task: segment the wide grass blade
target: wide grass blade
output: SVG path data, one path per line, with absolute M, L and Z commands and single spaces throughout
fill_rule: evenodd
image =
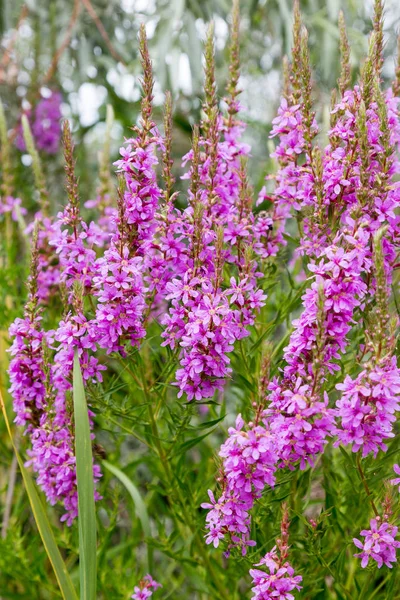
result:
M 116 476 L 125 487 L 129 493 L 135 506 L 136 514 L 141 523 L 144 534 L 147 538 L 151 538 L 151 532 L 150 523 L 146 506 L 139 491 L 133 482 L 129 479 L 125 473 L 118 468 L 107 461 L 103 461 L 102 464 L 114 475 Z M 148 543 L 147 548 L 147 554 L 148 570 L 151 574 L 153 570 L 153 548 Z
M 0 402 L 6 425 L 14 450 L 30 503 L 37 527 L 47 554 L 53 568 L 62 595 L 65 600 L 79 600 L 66 566 L 63 560 L 58 547 L 50 524 L 41 500 L 37 492 L 36 487 L 15 445 L 2 396 L 0 391 Z
M 73 396 L 75 431 L 75 445 L 78 499 L 79 554 L 80 558 L 79 564 L 80 576 L 80 600 L 96 600 L 97 563 L 96 524 L 94 493 L 93 466 L 92 448 L 88 412 L 82 376 L 77 352 L 75 351 L 73 371 Z

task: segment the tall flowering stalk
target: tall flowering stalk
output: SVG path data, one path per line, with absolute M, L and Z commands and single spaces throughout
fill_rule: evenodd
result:
M 26 427 L 29 433 L 39 425 L 41 417 L 44 411 L 46 399 L 45 374 L 45 366 L 43 352 L 43 345 L 48 337 L 43 330 L 41 322 L 42 320 L 37 288 L 38 266 L 38 230 L 36 225 L 33 236 L 31 271 L 29 282 L 29 294 L 23 319 L 17 318 L 10 328 L 9 333 L 13 341 L 9 351 L 12 357 L 9 368 L 10 384 L 10 392 L 13 398 L 13 407 L 16 414 L 15 422 L 19 425 Z
M 295 161 L 280 171 L 279 194 L 283 186 L 295 200 L 294 209 L 306 211 L 301 232 L 301 251 L 309 258 L 308 267 L 312 283 L 303 297 L 304 312 L 293 323 L 294 328 L 283 356 L 285 363 L 281 377 L 272 379 L 264 405 L 257 409 L 254 421 L 246 425 L 240 416 L 219 453 L 223 460 L 220 499 L 207 506 L 207 542 L 217 546 L 220 540 L 228 538 L 228 546 L 239 545 L 244 553 L 250 541 L 250 511 L 266 485 L 273 486 L 276 467 L 304 468 L 315 460 L 334 433 L 336 412 L 331 406 L 325 385 L 329 375 L 340 369 L 337 361 L 346 349 L 356 314 L 376 301 L 379 318 L 387 319 L 388 309 L 382 298 L 383 283 L 382 274 L 373 281 L 373 239 L 382 223 L 387 223 L 381 252 L 375 253 L 380 267 L 377 272 L 388 273 L 396 255 L 397 240 L 394 207 L 398 206 L 397 186 L 392 182 L 396 169 L 388 126 L 389 114 L 394 108 L 389 96 L 385 99 L 376 84 L 377 66 L 376 33 L 372 36 L 370 53 L 363 72 L 361 86 L 343 93 L 343 99 L 333 108 L 334 122 L 328 147 L 322 153 L 313 143 L 316 131 L 311 102 L 310 73 L 306 48 L 307 36 L 301 33 L 296 16 L 294 34 L 296 48 L 291 83 L 298 107 L 282 115 L 302 137 L 299 154 L 305 154 L 306 160 L 298 169 Z M 371 412 L 371 442 L 366 451 L 382 449 L 382 436 L 390 437 L 394 411 L 398 410 L 398 379 L 396 362 L 389 352 L 384 368 L 373 374 L 377 390 L 347 380 L 343 389 L 349 394 L 339 403 L 346 421 L 345 429 L 366 420 Z M 355 390 L 366 397 L 365 409 L 344 414 Z M 373 393 L 378 400 L 367 407 L 367 399 Z M 383 337 L 383 322 L 376 329 Z M 346 433 L 339 433 L 339 440 L 344 441 Z M 357 450 L 362 442 L 358 436 Z
M 374 242 L 374 265 L 376 289 L 376 307 L 369 318 L 366 344 L 363 352 L 368 360 L 362 365 L 363 369 L 355 379 L 346 376 L 345 382 L 336 386 L 342 393 L 341 399 L 337 401 L 339 425 L 337 432 L 338 438 L 337 444 L 351 445 L 353 452 L 361 450 L 364 457 L 371 452 L 376 457 L 379 450 L 387 451 L 385 440 L 394 437 L 393 426 L 396 420 L 395 413 L 400 410 L 400 374 L 394 352 L 395 341 L 393 323 L 389 323 L 388 292 L 382 249 L 382 230 L 376 234 Z
M 78 191 L 78 182 L 74 172 L 75 162 L 73 154 L 74 148 L 68 120 L 63 125 L 64 135 L 63 139 L 64 145 L 66 180 L 66 189 L 68 197 L 68 202 L 63 211 L 58 213 L 56 225 L 59 229 L 59 235 L 50 241 L 50 245 L 54 246 L 59 259 L 61 273 L 60 282 L 65 284 L 70 291 L 75 282 L 79 281 L 87 289 L 91 288 L 94 274 L 93 267 L 96 258 L 96 254 L 93 245 L 93 235 L 90 228 L 82 218 L 80 212 L 80 201 Z
M 185 178 L 190 179 L 189 205 L 184 214 L 186 221 L 181 229 L 189 241 L 185 272 L 167 284 L 167 299 L 172 300 L 172 307 L 165 319 L 164 344 L 174 348 L 180 346 L 180 366 L 176 374 L 176 383 L 179 387 L 178 398 L 185 392 L 189 400 L 212 397 L 216 390 L 222 390 L 231 372 L 229 353 L 233 350 L 235 342 L 249 335 L 247 327 L 254 323 L 255 313 L 264 305 L 265 295 L 256 286 L 256 264 L 252 258 L 252 249 L 247 240 L 253 223 L 250 194 L 242 159 L 249 149 L 238 140 L 244 126 L 236 118 L 239 107 L 237 102 L 238 64 L 238 21 L 237 6 L 234 12 L 231 54 L 231 76 L 228 88 L 228 114 L 225 121 L 218 110 L 214 70 L 213 28 L 209 28 L 205 53 L 205 92 L 203 136 L 194 128 L 192 150 L 184 159 L 184 164 L 190 159 L 191 167 Z M 224 262 L 236 265 L 238 277 L 231 276 L 225 284 Z M 234 255 L 230 249 L 237 249 Z
M 110 246 L 96 264 L 98 273 L 94 279 L 94 293 L 98 300 L 96 315 L 96 334 L 99 344 L 109 352 L 116 351 L 124 351 L 124 344 L 127 340 L 134 345 L 138 345 L 145 335 L 143 324 L 148 305 L 152 301 L 146 285 L 146 272 L 152 260 L 152 241 L 157 225 L 156 215 L 162 192 L 157 183 L 155 168 L 158 162 L 154 149 L 165 146 L 152 118 L 152 105 L 153 75 L 144 26 L 140 30 L 140 48 L 143 70 L 143 93 L 140 125 L 133 127 L 135 137 L 129 139 L 120 151 L 122 157 L 116 164 L 118 172 L 122 174 L 119 187 L 117 227 L 111 238 Z
M 64 127 L 64 138 L 68 203 L 65 209 L 58 217 L 60 223 L 60 238 L 54 241 L 59 251 L 63 282 L 70 291 L 69 297 L 73 307 L 60 322 L 57 330 L 45 333 L 42 328 L 39 289 L 39 251 L 38 228 L 35 229 L 29 301 L 26 307 L 25 320 L 18 319 L 10 329 L 10 335 L 16 338 L 10 351 L 14 357 L 10 365 L 11 392 L 14 398 L 18 424 L 25 425 L 30 437 L 32 447 L 28 451 L 29 461 L 37 475 L 37 480 L 51 505 L 61 501 L 66 512 L 62 518 L 70 525 L 77 514 L 76 465 L 74 451 L 74 432 L 71 403 L 73 356 L 77 348 L 84 381 L 98 382 L 102 380 L 101 372 L 105 367 L 99 364 L 93 353 L 96 348 L 95 338 L 83 309 L 83 295 L 85 288 L 91 285 L 89 265 L 94 256 L 84 244 L 87 229 L 81 220 L 79 210 L 78 185 L 74 170 L 73 145 L 68 123 Z M 101 474 L 98 465 L 94 465 L 93 473 L 96 482 Z M 55 356 L 51 361 L 52 350 Z

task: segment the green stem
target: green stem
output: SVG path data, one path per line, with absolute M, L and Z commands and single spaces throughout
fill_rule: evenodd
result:
M 375 504 L 373 500 L 371 491 L 370 490 L 362 468 L 360 452 L 359 453 L 358 451 L 356 460 L 357 464 L 357 468 L 359 472 L 363 485 L 367 495 L 368 499 L 370 502 L 376 517 L 380 515 L 379 514 Z
M 184 519 L 191 531 L 194 537 L 198 551 L 202 558 L 204 565 L 220 595 L 224 600 L 229 600 L 229 596 L 223 584 L 220 580 L 211 562 L 207 552 L 204 546 L 204 542 L 191 518 L 187 510 L 186 504 L 180 493 L 180 486 L 179 482 L 171 470 L 167 455 L 162 445 L 156 421 L 153 414 L 151 398 L 148 389 L 145 374 L 141 368 L 143 389 L 147 402 L 148 410 L 152 432 L 155 442 L 156 448 L 168 482 L 170 486 L 170 491 L 177 501 L 181 508 Z M 179 529 L 181 524 L 174 513 L 174 519 Z M 176 482 L 176 486 L 171 485 L 174 479 Z
M 366 579 L 358 597 L 358 600 L 362 600 L 364 598 L 372 579 L 373 575 L 373 573 L 369 573 Z
M 370 596 L 369 595 L 368 600 L 372 600 L 376 596 L 379 591 L 388 581 L 391 575 L 391 572 L 390 574 L 386 576 L 374 590 Z

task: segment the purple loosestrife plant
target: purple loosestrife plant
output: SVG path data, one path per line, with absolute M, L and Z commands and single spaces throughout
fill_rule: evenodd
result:
M 341 72 L 331 105 L 329 125 L 322 123 L 314 95 L 307 35 L 295 0 L 292 58 L 284 61 L 283 93 L 270 135 L 276 172 L 267 174 L 261 191 L 253 191 L 247 172 L 252 150 L 245 142 L 245 110 L 240 106 L 239 17 L 237 0 L 232 15 L 229 80 L 223 102 L 219 100 L 215 77 L 213 27 L 209 28 L 205 44 L 204 95 L 200 125 L 193 125 L 191 150 L 174 166 L 172 94 L 165 93 L 163 132 L 153 105 L 154 80 L 144 25 L 140 27 L 139 46 L 143 70 L 141 112 L 114 165 L 119 185 L 113 190 L 109 157 L 110 111 L 96 194 L 82 204 L 97 217 L 87 222 L 79 197 L 72 140 L 68 122 L 64 126 L 67 204 L 59 213 L 54 212 L 36 149 L 52 148 L 56 137 L 50 122 L 57 100 L 31 112 L 30 123 L 23 118 L 26 147 L 30 155 L 41 206 L 34 227 L 15 195 L 7 151 L 1 191 L 5 225 L 26 216 L 33 250 L 28 299 L 23 316 L 10 326 L 10 387 L 17 424 L 25 429 L 30 464 L 49 503 L 64 506 L 62 520 L 73 526 L 78 509 L 73 408 L 73 359 L 78 356 L 86 393 L 95 461 L 89 468 L 96 485 L 95 499 L 105 498 L 98 513 L 99 561 L 119 567 L 134 548 L 137 580 L 132 599 L 147 600 L 162 586 L 145 573 L 163 571 L 173 582 L 166 593 L 226 600 L 234 596 L 293 600 L 300 590 L 304 597 L 351 598 L 367 592 L 396 595 L 396 582 L 390 572 L 379 578 L 375 570 L 395 567 L 398 546 L 398 493 L 400 469 L 396 461 L 400 388 L 397 305 L 400 238 L 399 119 L 400 61 L 392 87 L 382 92 L 383 29 L 381 0 L 377 0 L 369 53 L 354 84 L 343 14 L 339 18 Z M 134 498 L 136 517 L 126 509 L 124 495 L 115 486 L 114 474 Z M 63 534 L 64 551 L 75 554 L 75 526 Z M 96 439 L 111 450 L 102 470 L 96 459 L 104 454 Z M 125 537 L 124 522 L 132 514 L 133 530 Z M 99 581 L 110 596 L 111 582 L 102 574 Z M 107 552 L 105 539 L 116 540 L 112 554 Z
M 122 157 L 116 164 L 118 170 L 123 176 L 124 185 L 119 188 L 117 227 L 111 238 L 110 246 L 96 264 L 97 274 L 94 279 L 94 293 L 98 300 L 96 315 L 96 335 L 99 345 L 109 351 L 123 351 L 125 340 L 134 345 L 139 345 L 145 334 L 143 323 L 148 307 L 152 302 L 151 295 L 146 285 L 146 275 L 152 260 L 152 242 L 157 225 L 156 214 L 160 197 L 162 193 L 157 183 L 155 167 L 159 162 L 155 154 L 155 148 L 164 147 L 162 139 L 152 118 L 152 98 L 153 80 L 151 62 L 149 57 L 144 27 L 142 26 L 140 36 L 140 49 L 144 74 L 143 83 L 143 94 L 140 126 L 134 127 L 135 137 L 128 140 L 125 147 L 121 148 L 120 153 Z
M 83 294 L 91 285 L 91 263 L 95 254 L 86 244 L 88 229 L 80 218 L 78 188 L 74 170 L 73 145 L 68 123 L 64 123 L 64 133 L 68 202 L 64 211 L 58 215 L 58 236 L 52 240 L 60 255 L 60 281 L 66 286 L 73 308 L 60 321 L 56 331 L 43 332 L 40 302 L 43 298 L 43 280 L 40 276 L 41 259 L 40 252 L 44 238 L 40 238 L 40 224 L 35 228 L 29 302 L 26 307 L 25 320 L 17 319 L 10 329 L 10 333 L 15 339 L 10 351 L 14 357 L 10 365 L 11 392 L 14 398 L 14 408 L 17 414 L 17 423 L 26 426 L 32 446 L 28 451 L 29 463 L 37 475 L 37 481 L 51 504 L 62 503 L 66 512 L 61 519 L 70 525 L 77 514 L 76 463 L 75 463 L 71 397 L 74 349 L 78 349 L 84 382 L 102 382 L 101 372 L 105 369 L 93 354 L 96 349 L 96 340 L 91 322 L 85 316 L 82 302 Z M 93 471 L 95 482 L 101 475 L 99 465 L 94 465 Z

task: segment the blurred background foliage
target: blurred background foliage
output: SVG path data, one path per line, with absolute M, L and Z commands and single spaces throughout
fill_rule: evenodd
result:
M 77 150 L 82 202 L 95 196 L 99 182 L 98 156 L 104 144 L 106 105 L 111 103 L 115 116 L 112 132 L 112 160 L 139 114 L 140 76 L 137 36 L 140 23 L 145 22 L 156 76 L 154 95 L 156 120 L 162 119 L 163 90 L 171 89 L 174 99 L 174 154 L 178 176 L 180 160 L 190 146 L 191 127 L 201 116 L 203 67 L 202 42 L 208 21 L 215 21 L 217 75 L 219 94 L 223 98 L 228 66 L 229 23 L 231 7 L 229 0 L 28 0 L 0 0 L 0 91 L 10 131 L 14 132 L 22 108 L 36 97 L 41 86 L 60 89 L 64 97 L 63 115 L 72 121 Z M 209 413 L 199 414 L 193 408 L 174 401 L 164 409 L 169 421 L 162 434 L 173 460 L 175 481 L 168 481 L 153 453 L 145 446 L 154 442 L 147 431 L 146 401 L 133 386 L 123 365 L 115 364 L 106 390 L 88 390 L 89 401 L 96 407 L 100 445 L 106 446 L 109 463 L 118 464 L 146 495 L 146 510 L 151 513 L 153 538 L 150 547 L 156 561 L 165 560 L 154 575 L 161 575 L 164 587 L 162 598 L 186 598 L 206 600 L 212 597 L 203 570 L 194 558 L 195 535 L 179 536 L 177 530 L 188 525 L 187 515 L 177 510 L 180 526 L 176 530 L 170 516 L 169 500 L 179 489 L 190 512 L 190 530 L 203 533 L 205 515 L 198 509 L 215 477 L 215 450 L 225 437 L 234 413 L 247 411 L 244 390 L 251 391 L 257 383 L 247 375 L 254 370 L 254 357 L 249 354 L 250 370 L 240 355 L 232 357 L 236 378 L 229 393 L 229 411 L 226 404 L 210 406 Z M 294 564 L 313 559 L 316 567 L 314 580 L 306 582 L 301 597 L 319 600 L 349 598 L 336 579 L 351 581 L 357 567 L 348 545 L 355 522 L 365 526 L 365 493 L 355 474 L 354 458 L 345 453 L 325 454 L 317 466 L 316 483 L 310 484 L 310 471 L 285 474 L 275 489 L 269 491 L 257 507 L 255 518 L 259 551 L 270 549 L 277 534 L 280 504 L 295 488 L 299 491 L 292 501 Z M 253 183 L 257 191 L 270 167 L 268 132 L 279 101 L 282 58 L 291 51 L 292 0 L 241 0 L 241 43 L 243 120 L 247 123 L 246 139 L 252 146 L 250 166 Z M 104 468 L 103 489 L 107 491 L 107 503 L 99 508 L 99 598 L 128 599 L 147 559 L 142 522 L 125 488 Z M 320 120 L 327 125 L 331 90 L 339 74 L 338 23 L 338 9 L 344 10 L 351 47 L 354 80 L 366 53 L 368 33 L 371 29 L 372 0 L 300 0 L 303 20 L 309 30 L 315 94 Z M 0 539 L 0 597 L 4 599 L 58 599 L 59 595 L 29 509 L 24 489 L 18 475 L 7 534 Z M 289 276 L 284 284 L 273 271 L 266 289 L 271 298 L 263 320 L 274 323 L 283 337 L 277 350 L 276 369 L 292 312 L 298 309 L 302 290 Z M 384 78 L 390 82 L 394 71 L 397 33 L 400 25 L 399 0 L 386 0 L 385 33 L 386 37 Z M 232 588 L 232 599 L 248 591 L 242 577 L 249 571 L 249 556 L 222 562 L 215 552 L 214 569 Z M 36 204 L 28 155 L 13 149 L 18 197 L 33 211 Z M 58 511 L 48 511 L 72 576 L 77 579 L 78 530 L 58 527 Z M 64 201 L 62 152 L 43 160 L 51 195 L 59 205 Z M 12 452 L 2 421 L 0 425 L 0 501 L 5 506 Z M 1 328 L 21 314 L 26 291 L 23 284 L 13 304 L 13 315 L 6 314 L 7 286 L 3 280 L 0 286 Z M 387 598 L 398 598 L 394 575 L 379 574 L 372 597 L 378 598 L 384 584 Z M 159 345 L 150 334 L 145 346 L 157 373 L 162 364 Z M 0 387 L 5 390 L 5 336 L 0 334 Z M 367 465 L 367 473 L 376 491 L 380 489 L 382 471 L 376 475 L 372 458 Z M 379 463 L 389 478 L 398 444 Z M 318 525 L 312 529 L 301 511 L 301 501 L 305 498 L 307 517 L 316 519 Z M 322 556 L 324 544 L 342 550 L 335 556 Z M 338 514 L 348 516 L 347 531 L 341 531 Z M 220 424 L 228 411 L 228 424 Z M 360 599 L 364 590 L 356 583 Z M 140 367 L 137 354 L 131 360 Z M 19 280 L 26 282 L 26 272 Z

